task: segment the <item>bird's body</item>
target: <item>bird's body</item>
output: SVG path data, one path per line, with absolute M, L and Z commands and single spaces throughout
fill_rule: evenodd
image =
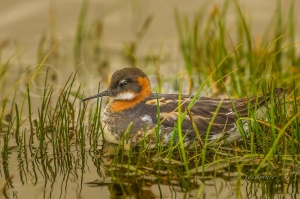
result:
M 239 117 L 248 117 L 249 110 L 255 111 L 260 109 L 265 103 L 270 100 L 270 95 L 247 98 L 229 99 L 220 99 L 204 97 L 200 97 L 191 105 L 193 96 L 187 95 L 180 96 L 176 94 L 158 94 L 152 93 L 150 83 L 148 78 L 139 68 L 125 68 L 118 71 L 113 74 L 109 88 L 105 91 L 94 96 L 90 97 L 84 100 L 105 96 L 110 96 L 114 99 L 105 107 L 102 118 L 104 130 L 104 137 L 106 141 L 118 144 L 122 140 L 133 145 L 137 145 L 144 141 L 151 146 L 156 141 L 159 134 L 159 140 L 166 144 L 175 137 L 175 141 L 177 140 L 174 134 L 174 127 L 177 125 L 178 115 L 182 116 L 182 122 L 181 127 L 185 144 L 197 142 L 206 137 L 210 140 L 215 140 L 221 138 L 226 138 L 229 140 L 234 140 L 240 138 L 240 133 L 236 123 Z M 276 95 L 282 93 L 284 89 L 276 89 Z M 244 130 L 247 131 L 247 122 L 244 122 Z M 180 105 L 180 113 L 177 111 Z

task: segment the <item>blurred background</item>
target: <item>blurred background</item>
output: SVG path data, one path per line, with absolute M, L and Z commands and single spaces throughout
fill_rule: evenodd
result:
M 109 1 L 99 0 L 66 0 L 62 1 L 52 0 L 45 1 L 33 0 L 15 0 L 13 1 L 1 1 L 0 12 L 0 59 L 2 64 L 9 60 L 9 66 L 6 72 L 6 85 L 11 85 L 25 75 L 35 71 L 52 48 L 50 55 L 43 64 L 50 68 L 51 79 L 55 85 L 65 84 L 63 80 L 67 79 L 72 72 L 77 71 L 79 80 L 84 83 L 85 90 L 90 94 L 98 88 L 98 81 L 106 82 L 112 72 L 123 67 L 136 66 L 143 68 L 150 76 L 160 73 L 165 78 L 182 70 L 185 71 L 185 59 L 182 54 L 179 25 L 179 21 L 192 31 L 195 23 L 199 32 L 203 31 L 203 37 L 199 39 L 206 43 L 210 40 L 207 35 L 215 27 L 207 28 L 214 21 L 209 19 L 217 16 L 226 22 L 225 36 L 226 42 L 232 41 L 232 48 L 242 43 L 237 25 L 240 19 L 235 5 L 237 1 L 248 26 L 253 45 L 257 47 L 264 42 L 269 46 L 278 37 L 287 33 L 270 29 L 277 23 L 283 31 L 287 28 L 286 24 L 293 18 L 293 35 L 292 42 L 300 40 L 300 15 L 296 8 L 300 8 L 300 0 L 290 1 L 258 0 L 229 1 L 217 0 L 212 1 L 198 0 L 161 0 L 113 0 Z M 295 17 L 290 18 L 288 13 L 291 12 L 291 1 L 296 11 L 292 13 Z M 152 77 L 153 84 L 157 85 L 158 78 Z M 172 92 L 172 86 L 167 86 L 167 90 Z M 268 37 L 275 32 L 277 32 L 274 37 Z M 278 15 L 284 16 L 277 20 Z M 154 68 L 160 67 L 159 71 Z

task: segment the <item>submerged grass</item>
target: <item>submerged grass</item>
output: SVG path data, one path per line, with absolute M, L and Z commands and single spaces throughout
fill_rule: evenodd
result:
M 72 162 L 74 151 L 79 152 L 82 161 L 80 165 L 83 172 L 85 168 L 85 153 L 89 152 L 93 158 L 99 176 L 101 176 L 102 157 L 109 158 L 109 163 L 105 165 L 108 169 L 112 179 L 110 183 L 111 189 L 120 189 L 125 193 L 127 188 L 124 184 L 128 183 L 135 184 L 143 183 L 172 184 L 175 180 L 177 185 L 186 191 L 197 189 L 197 195 L 202 195 L 204 191 L 204 184 L 199 183 L 217 177 L 236 179 L 236 194 L 242 198 L 242 180 L 247 179 L 256 183 L 262 183 L 266 189 L 275 184 L 279 186 L 278 190 L 264 193 L 268 196 L 273 196 L 280 192 L 287 193 L 290 181 L 295 180 L 300 175 L 294 174 L 300 166 L 299 96 L 299 75 L 293 73 L 300 68 L 300 56 L 296 53 L 295 34 L 294 9 L 295 1 L 290 1 L 288 21 L 294 22 L 284 24 L 281 4 L 279 0 L 277 6 L 278 15 L 274 24 L 274 34 L 269 36 L 258 45 L 251 36 L 251 29 L 236 0 L 233 4 L 228 0 L 222 8 L 214 7 L 208 15 L 204 10 L 195 15 L 195 19 L 191 22 L 176 9 L 175 16 L 178 29 L 180 47 L 188 79 L 188 93 L 195 91 L 195 95 L 188 106 L 187 110 L 182 110 L 181 103 L 177 105 L 178 119 L 170 144 L 166 146 L 161 146 L 157 135 L 155 142 L 156 147 L 152 150 L 147 148 L 146 138 L 137 148 L 125 149 L 126 141 L 126 135 L 130 133 L 130 126 L 125 133 L 120 145 L 113 147 L 103 141 L 103 128 L 101 121 L 102 99 L 98 99 L 95 104 L 79 103 L 83 97 L 83 87 L 75 86 L 76 74 L 70 76 L 61 89 L 58 97 L 53 96 L 53 87 L 48 84 L 49 77 L 47 69 L 44 78 L 44 85 L 37 117 L 33 112 L 33 106 L 31 92 L 31 83 L 46 61 L 49 54 L 42 61 L 26 87 L 26 91 L 21 105 L 16 101 L 16 92 L 7 104 L 8 97 L 2 97 L 0 117 L 0 131 L 4 136 L 1 152 L 1 160 L 4 167 L 9 168 L 9 159 L 10 139 L 14 137 L 19 154 L 19 162 L 27 161 L 28 153 L 37 160 L 41 162 L 45 161 L 45 170 L 50 171 L 53 175 L 66 168 L 70 170 L 78 164 Z M 271 100 L 263 114 L 265 118 L 259 119 L 256 115 L 257 106 L 254 110 L 249 110 L 249 118 L 240 118 L 237 125 L 242 133 L 243 140 L 230 143 L 221 140 L 217 143 L 210 144 L 207 139 L 203 140 L 199 137 L 200 147 L 185 147 L 183 141 L 185 136 L 181 128 L 182 121 L 205 88 L 211 89 L 213 96 L 217 93 L 226 93 L 228 97 L 245 95 L 258 97 L 259 93 L 270 94 Z M 74 48 L 75 64 L 80 65 L 82 57 L 83 28 L 87 11 L 87 1 L 83 1 Z M 237 41 L 230 38 L 226 18 L 230 6 L 236 11 L 238 20 L 236 25 Z M 286 98 L 275 96 L 274 89 L 286 85 L 291 86 L 292 90 L 286 93 Z M 2 79 L 8 69 L 9 61 L 0 64 L 1 85 L 6 85 Z M 265 181 L 255 178 L 258 176 L 276 176 L 274 181 Z M 245 133 L 244 123 L 248 124 L 250 135 Z M 24 117 L 24 103 L 28 108 L 28 116 Z M 4 178 L 11 180 L 11 176 L 6 169 Z M 180 83 L 178 93 L 182 94 L 182 84 Z M 148 29 L 149 22 L 145 22 L 144 29 Z M 139 57 L 133 55 L 135 64 Z M 160 122 L 154 133 L 158 134 Z M 53 168 L 47 162 L 53 161 Z M 285 180 L 286 176 L 290 177 L 289 182 Z M 282 27 L 288 27 L 286 33 Z M 110 193 L 118 195 L 118 191 Z M 197 79 L 192 78 L 196 73 Z M 153 179 L 146 179 L 151 175 Z M 159 81 L 164 77 L 158 77 Z M 122 184 L 116 188 L 116 184 Z

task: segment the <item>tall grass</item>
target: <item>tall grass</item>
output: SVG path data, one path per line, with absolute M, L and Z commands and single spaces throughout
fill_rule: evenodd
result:
M 294 27 L 290 22 L 295 20 L 294 10 L 287 15 L 289 16 L 283 16 L 281 2 L 277 1 L 277 14 L 272 30 L 275 30 L 273 34 L 269 33 L 268 38 L 259 46 L 253 42 L 254 40 L 251 35 L 251 30 L 237 1 L 230 3 L 230 1 L 225 1 L 224 5 L 220 10 L 217 6 L 212 9 L 208 18 L 204 18 L 205 14 L 196 12 L 194 20 L 189 20 L 176 9 L 175 13 L 180 45 L 186 71 L 189 76 L 190 85 L 199 87 L 190 76 L 196 73 L 199 81 L 207 76 L 211 76 L 208 82 L 208 88 L 212 88 L 212 92 L 227 93 L 228 98 L 234 95 L 238 96 L 251 95 L 257 95 L 262 92 L 271 94 L 271 102 L 267 105 L 268 109 L 265 113 L 266 120 L 257 119 L 256 114 L 256 109 L 248 113 L 251 118 L 242 118 L 248 121 L 250 136 L 244 135 L 244 145 L 232 146 L 232 151 L 239 150 L 240 153 L 231 154 L 222 152 L 223 148 L 222 144 L 218 149 L 211 149 L 205 153 L 197 154 L 198 158 L 202 159 L 202 174 L 205 175 L 205 168 L 209 165 L 224 161 L 229 161 L 227 157 L 232 155 L 238 160 L 246 159 L 249 157 L 258 164 L 252 164 L 253 170 L 248 171 L 248 174 L 253 172 L 256 176 L 267 171 L 270 173 L 274 172 L 283 165 L 274 168 L 274 161 L 280 162 L 290 161 L 298 166 L 299 162 L 291 161 L 290 156 L 297 156 L 300 145 L 297 138 L 299 121 L 297 95 L 295 88 L 291 93 L 287 93 L 287 98 L 281 99 L 275 97 L 273 93 L 274 87 L 288 85 L 298 88 L 299 84 L 295 85 L 292 71 L 299 67 L 299 63 L 289 65 L 294 58 L 295 54 Z M 226 17 L 229 7 L 235 9 L 238 21 L 235 28 L 237 32 L 237 42 L 227 34 L 229 28 L 226 23 Z M 215 66 L 221 63 L 221 59 L 228 56 L 221 67 L 217 67 L 217 73 L 212 72 L 213 68 L 208 66 Z M 213 160 L 206 158 L 206 154 L 212 150 L 215 154 Z M 235 49 L 232 54 L 228 55 L 233 47 L 241 44 L 242 47 Z M 243 172 L 245 166 L 239 163 L 238 172 Z M 293 6 L 295 2 L 291 0 L 289 9 Z M 242 133 L 244 130 L 240 122 L 240 126 Z M 204 27 L 204 31 L 200 31 L 200 27 Z M 289 27 L 286 32 L 283 27 Z M 292 57 L 291 61 L 286 57 Z M 282 21 L 286 17 L 286 22 Z M 186 173 L 190 173 L 189 169 Z
M 89 1 L 88 0 L 84 0 L 81 7 L 80 14 L 78 19 L 78 23 L 77 28 L 75 41 L 74 46 L 74 55 L 75 65 L 77 68 L 82 60 L 82 54 L 83 50 L 82 47 L 83 45 L 84 31 L 86 19 L 88 9 L 88 5 Z

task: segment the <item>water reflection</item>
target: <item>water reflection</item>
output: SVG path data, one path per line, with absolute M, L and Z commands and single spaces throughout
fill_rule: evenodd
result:
M 120 164 L 116 163 L 116 153 L 110 151 L 114 148 L 105 146 L 102 150 L 108 154 L 100 157 L 106 164 L 103 170 L 106 176 L 112 176 L 105 180 L 104 178 L 85 183 L 89 186 L 94 188 L 108 186 L 111 198 L 125 198 L 129 197 L 134 198 L 223 198 L 235 197 L 244 198 L 250 198 L 283 197 L 288 195 L 292 198 L 299 196 L 298 183 L 299 173 L 287 174 L 276 172 L 271 173 L 267 171 L 257 175 L 251 174 L 251 169 L 245 165 L 245 169 L 239 172 L 234 168 L 235 164 L 221 166 L 216 170 L 207 169 L 203 176 L 201 172 L 191 172 L 194 174 L 190 177 L 187 177 L 182 164 L 174 165 L 170 165 L 160 162 L 156 162 L 157 158 L 141 163 L 136 159 L 132 160 L 130 164 Z M 124 163 L 129 156 L 134 157 L 134 154 L 128 154 L 122 157 Z M 196 168 L 191 168 L 192 171 Z
M 295 169 L 273 172 L 269 172 L 267 168 L 258 175 L 254 175 L 252 171 L 254 166 L 244 160 L 244 167 L 238 171 L 236 167 L 236 162 L 229 162 L 205 168 L 204 173 L 201 166 L 193 167 L 195 160 L 189 166 L 191 176 L 188 176 L 180 159 L 175 160 L 173 155 L 171 159 L 165 158 L 164 153 L 150 152 L 142 153 L 137 149 L 130 151 L 124 151 L 120 147 L 109 144 L 103 144 L 96 150 L 91 150 L 87 147 L 82 150 L 73 145 L 70 152 L 63 150 L 57 153 L 49 147 L 45 154 L 38 154 L 38 147 L 30 146 L 17 147 L 10 143 L 7 159 L 2 154 L 1 184 L 3 188 L 2 194 L 4 198 L 27 198 L 33 195 L 37 198 L 119 198 L 226 198 L 234 197 L 243 198 L 289 197 L 294 198 L 299 197 L 299 170 Z M 291 168 L 290 164 L 287 168 Z

